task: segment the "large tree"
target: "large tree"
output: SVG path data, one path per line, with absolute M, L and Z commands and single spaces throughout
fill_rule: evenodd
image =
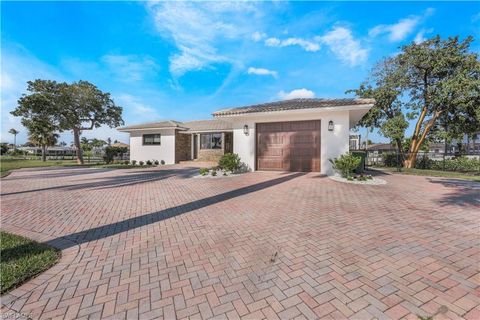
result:
M 77 150 L 77 162 L 83 164 L 84 162 L 80 139 L 81 132 L 85 130 L 90 130 L 105 125 L 112 127 L 123 125 L 122 114 L 122 108 L 116 105 L 111 98 L 109 93 L 105 93 L 100 90 L 94 85 L 86 81 L 80 81 L 70 84 L 47 80 L 37 80 L 33 81 L 29 81 L 27 89 L 29 93 L 21 97 L 18 102 L 18 106 L 11 114 L 29 119 L 38 114 L 46 114 L 52 116 L 54 126 L 60 131 L 72 130 L 74 138 L 74 144 Z
M 443 40 L 438 36 L 418 44 L 414 43 L 402 47 L 399 55 L 387 59 L 376 67 L 372 73 L 372 77 L 358 89 L 353 90 L 358 96 L 376 98 L 376 104 L 364 118 L 362 124 L 372 124 L 380 128 L 383 123 L 398 116 L 400 112 L 405 114 L 406 118 L 415 121 L 414 131 L 410 139 L 411 143 L 403 165 L 408 168 L 414 167 L 418 152 L 426 140 L 442 125 L 449 130 L 453 127 L 462 134 L 471 134 L 480 127 L 480 112 L 478 106 L 480 102 L 480 63 L 478 59 L 478 54 L 468 51 L 473 38 L 469 37 L 462 41 L 455 37 Z

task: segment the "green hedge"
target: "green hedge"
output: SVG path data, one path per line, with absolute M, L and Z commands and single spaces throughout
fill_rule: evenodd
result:
M 459 157 L 451 159 L 445 159 L 445 165 L 443 160 L 435 160 L 431 159 L 427 156 L 418 156 L 415 166 L 416 169 L 445 170 L 448 171 L 469 172 L 473 172 L 480 171 L 480 159 L 470 159 L 466 157 Z M 384 154 L 384 165 L 388 167 L 397 167 L 397 155 L 394 153 Z M 400 162 L 400 166 L 404 166 L 399 156 Z

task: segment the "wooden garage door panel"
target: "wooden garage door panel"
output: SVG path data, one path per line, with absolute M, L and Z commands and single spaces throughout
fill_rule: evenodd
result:
M 265 123 L 257 124 L 257 170 L 263 170 L 307 171 L 320 171 L 320 120 L 314 120 L 312 121 L 304 121 Z

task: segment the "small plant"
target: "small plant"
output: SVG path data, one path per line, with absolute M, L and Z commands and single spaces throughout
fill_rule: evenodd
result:
M 241 165 L 240 156 L 239 158 L 238 154 L 232 153 L 226 153 L 220 158 L 218 166 L 221 169 L 231 172 L 235 172 L 239 170 Z
M 160 161 L 161 165 L 165 165 L 165 161 L 163 160 Z
M 199 171 L 200 175 L 205 176 L 209 173 L 209 169 L 207 168 L 200 168 Z
M 144 165 L 144 161 L 139 161 L 139 165 L 142 166 Z
M 134 167 L 136 165 L 137 161 L 135 160 L 131 160 L 131 163 Z
M 359 165 L 361 161 L 361 157 L 355 156 L 349 152 L 347 153 L 342 155 L 338 158 L 333 159 L 329 159 L 332 165 L 333 169 L 337 171 L 343 178 L 347 178 L 351 176 L 351 174 Z
M 147 165 L 151 166 L 153 164 L 151 160 L 147 160 L 146 163 Z
M 158 166 L 159 165 L 159 161 L 158 160 L 154 160 L 154 164 Z
M 211 173 L 212 176 L 217 176 L 217 171 L 215 170 L 214 169 Z
M 125 165 L 128 165 L 129 163 L 128 159 L 127 161 L 126 159 L 124 162 Z
M 349 181 L 354 181 L 354 178 L 352 176 L 348 176 L 347 179 Z

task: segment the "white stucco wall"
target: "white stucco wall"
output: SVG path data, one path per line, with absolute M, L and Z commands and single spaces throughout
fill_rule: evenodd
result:
M 173 164 L 175 161 L 175 129 L 166 129 L 162 130 L 146 130 L 130 132 L 130 160 L 144 161 L 151 160 L 157 160 L 159 161 L 164 160 L 166 164 Z M 142 134 L 161 134 L 161 145 L 143 145 Z
M 349 151 L 349 110 L 329 111 L 321 111 L 297 112 L 287 113 L 289 112 L 270 114 L 254 114 L 247 116 L 229 118 L 233 121 L 234 135 L 234 152 L 238 154 L 243 162 L 253 171 L 255 167 L 255 124 L 265 122 L 290 121 L 313 120 L 321 120 L 321 146 L 320 150 L 321 164 L 321 173 L 326 174 L 334 174 L 329 160 Z M 328 121 L 334 121 L 334 131 L 328 131 Z M 249 128 L 249 134 L 245 135 L 243 130 L 245 123 Z

